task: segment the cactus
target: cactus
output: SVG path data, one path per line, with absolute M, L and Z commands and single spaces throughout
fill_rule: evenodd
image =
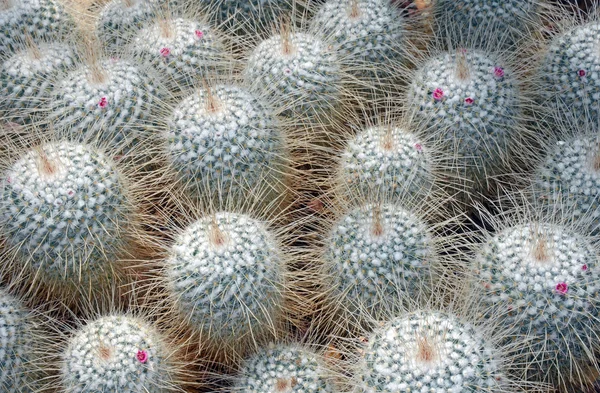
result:
M 330 0 L 321 5 L 311 22 L 311 29 L 323 35 L 336 44 L 342 62 L 346 68 L 348 73 L 358 78 L 360 83 L 373 82 L 382 79 L 389 79 L 392 75 L 392 65 L 405 57 L 407 31 L 406 22 L 397 8 L 385 0 Z
M 0 387 L 2 392 L 11 393 L 35 393 L 33 368 L 31 364 L 30 365 L 33 340 L 31 316 L 18 299 L 11 295 L 5 289 L 0 289 Z
M 156 15 L 156 5 L 154 0 L 113 0 L 104 5 L 98 16 L 96 24 L 97 33 L 106 50 L 107 53 L 118 54 L 128 44 L 138 31 L 145 27 Z
M 168 79 L 167 85 L 174 90 L 180 89 L 184 90 L 193 86 L 198 80 L 226 70 L 228 66 L 228 57 L 225 45 L 215 29 L 205 23 L 190 19 L 166 16 L 160 18 L 138 32 L 132 40 L 133 51 L 145 62 L 153 67 L 159 74 L 165 75 Z
M 439 40 L 448 35 L 454 39 L 460 39 L 468 35 L 472 43 L 477 43 L 478 47 L 488 49 L 499 47 L 515 49 L 515 45 L 521 43 L 530 36 L 541 23 L 541 14 L 547 7 L 539 0 L 510 0 L 506 1 L 486 0 L 432 0 L 431 11 L 434 18 L 434 28 Z
M 550 212 L 559 210 L 568 211 L 568 219 L 572 221 L 578 221 L 583 225 L 587 225 L 589 230 L 597 233 L 600 219 L 600 182 L 598 178 L 598 172 L 600 168 L 600 146 L 596 132 L 587 132 L 577 135 L 571 135 L 556 142 L 541 161 L 532 179 L 533 198 Z
M 348 142 L 342 154 L 337 176 L 337 182 L 340 188 L 344 189 L 349 196 L 374 196 L 394 200 L 406 195 L 413 197 L 425 196 L 431 189 L 434 181 L 433 168 L 433 160 L 429 148 L 424 146 L 422 140 L 402 127 L 390 125 L 386 126 L 373 126 L 364 128 L 353 138 Z
M 538 101 L 550 117 L 560 121 L 566 119 L 571 122 L 576 121 L 582 124 L 590 123 L 596 127 L 600 127 L 600 78 L 597 73 L 597 69 L 600 62 L 600 55 L 598 51 L 597 36 L 600 32 L 600 21 L 593 21 L 583 25 L 575 26 L 556 36 L 548 45 L 536 73 L 538 79 L 536 89 L 538 96 Z
M 68 14 L 59 0 L 2 0 L 0 3 L 0 52 L 3 53 L 20 48 L 26 41 L 26 37 L 31 37 L 36 41 L 43 39 L 48 40 L 58 39 L 63 37 L 74 29 L 75 25 L 74 19 Z
M 490 235 L 478 251 L 473 269 L 475 284 L 481 291 L 478 296 L 486 316 L 513 330 L 504 340 L 523 340 L 527 344 L 519 347 L 520 369 L 528 380 L 548 382 L 560 388 L 569 386 L 579 388 L 590 382 L 585 380 L 586 367 L 598 368 L 591 352 L 598 347 L 598 338 L 593 332 L 597 330 L 600 307 L 598 300 L 598 250 L 585 235 L 575 231 L 573 227 L 554 224 L 552 220 L 544 218 L 536 221 L 504 220 L 503 228 L 494 235 Z
M 355 369 L 357 376 L 355 383 L 358 390 L 366 393 L 385 392 L 484 392 L 505 392 L 506 385 L 503 380 L 502 361 L 497 349 L 478 327 L 455 315 L 440 311 L 418 310 L 393 319 L 373 332 L 367 341 Z
M 68 345 L 61 355 L 60 384 L 64 393 L 104 393 L 109 392 L 136 393 L 140 392 L 161 393 L 180 390 L 173 380 L 172 371 L 174 367 L 171 363 L 169 349 L 162 335 L 145 321 L 140 318 L 117 314 L 113 314 L 98 318 L 79 328 L 68 340 Z
M 440 163 L 450 169 L 455 167 L 459 176 L 472 183 L 472 187 L 477 191 L 489 189 L 489 177 L 520 168 L 521 163 L 531 159 L 531 137 L 528 131 L 521 126 L 522 113 L 519 83 L 512 70 L 495 56 L 477 50 L 469 51 L 460 49 L 457 53 L 445 52 L 431 58 L 421 65 L 414 75 L 408 94 L 408 104 L 414 119 L 414 128 L 419 132 L 430 134 L 432 139 L 445 153 L 445 162 Z M 524 151 L 530 154 L 525 156 Z
M 39 45 L 32 44 L 28 50 L 23 50 L 16 53 L 3 62 L 0 68 L 0 93 L 4 99 L 0 101 L 5 118 L 21 124 L 30 122 L 32 117 L 38 112 L 42 111 L 42 107 L 46 105 L 53 90 L 56 78 L 63 73 L 73 68 L 77 60 L 77 54 L 66 44 L 57 42 Z
M 257 336 L 276 324 L 283 302 L 282 291 L 283 287 L 284 261 L 278 242 L 263 223 L 243 214 L 222 212 L 196 220 L 179 234 L 171 248 L 166 263 L 166 273 L 169 290 L 179 312 L 196 332 L 210 336 L 219 344 L 235 343 L 239 347 L 246 339 Z
M 296 345 L 271 344 L 268 348 L 264 348 L 243 363 L 240 374 L 236 379 L 232 390 L 237 393 L 276 393 L 284 391 L 312 393 L 324 393 L 333 391 L 332 387 L 326 378 L 327 370 L 321 356 L 309 349 Z
M 68 294 L 91 285 L 105 284 L 116 279 L 113 274 L 116 267 L 115 259 L 124 249 L 128 242 L 124 232 L 131 227 L 132 209 L 122 175 L 107 156 L 91 146 L 68 142 L 55 142 L 45 144 L 25 152 L 4 171 L 0 203 L 0 232 L 9 247 L 5 269 L 13 270 L 18 274 L 27 274 L 34 283 L 53 286 L 67 290 Z
M 341 88 L 340 84 L 342 79 L 341 66 L 335 52 L 331 49 L 318 37 L 308 33 L 300 32 L 291 33 L 285 25 L 282 34 L 273 36 L 260 43 L 252 52 L 247 60 L 245 71 L 245 78 L 249 85 L 261 95 L 268 98 L 273 107 L 277 109 L 283 116 L 296 119 L 306 120 L 325 119 L 336 106 L 341 94 Z
M 357 307 L 377 316 L 383 310 L 391 309 L 398 298 L 405 296 L 419 298 L 431 290 L 437 250 L 432 236 L 432 232 L 421 217 L 400 204 L 368 204 L 351 210 L 342 216 L 332 228 L 325 243 L 324 258 L 327 268 L 326 276 L 331 278 L 331 286 L 339 302 L 350 308 Z
M 68 73 L 56 83 L 56 88 L 50 102 L 47 120 L 58 129 L 78 131 L 67 136 L 84 141 L 97 140 L 115 147 L 120 146 L 126 152 L 148 138 L 146 128 L 152 125 L 161 108 L 161 89 L 153 77 L 144 69 L 137 66 L 132 60 L 112 58 L 111 59 L 93 60 Z
M 278 123 L 269 107 L 258 97 L 243 87 L 231 84 L 224 84 L 209 88 L 204 88 L 185 98 L 175 109 L 170 121 L 167 136 L 167 148 L 170 163 L 184 185 L 193 195 L 215 199 L 219 201 L 228 200 L 244 203 L 253 198 L 266 203 L 270 201 L 265 195 L 282 190 L 286 152 L 285 141 Z

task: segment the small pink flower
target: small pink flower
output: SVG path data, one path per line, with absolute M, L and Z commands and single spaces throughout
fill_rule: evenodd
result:
M 293 71 L 289 68 L 286 68 L 283 70 L 285 75 L 290 75 L 292 72 Z
M 562 295 L 564 295 L 567 293 L 568 289 L 568 284 L 564 282 L 557 283 L 555 288 L 558 293 Z
M 110 58 L 111 62 L 115 63 L 115 62 L 119 61 L 119 58 L 114 56 Z
M 6 178 L 6 182 L 10 184 L 11 182 L 12 184 L 12 179 L 10 176 Z
M 423 149 L 421 144 L 417 143 L 414 145 L 415 149 L 419 152 L 422 152 Z
M 437 102 L 443 98 L 444 94 L 443 90 L 439 88 L 437 88 L 433 91 L 432 96 Z
M 164 48 L 160 49 L 160 54 L 164 57 L 168 57 L 171 53 L 170 49 L 166 47 L 162 47 Z
M 137 360 L 142 363 L 146 363 L 148 359 L 148 354 L 146 351 L 142 350 L 138 350 L 137 354 L 136 355 Z
M 586 264 L 584 264 L 581 268 L 582 271 L 587 271 L 588 269 L 588 265 Z
M 67 193 L 68 196 L 73 196 L 75 193 L 75 191 L 71 189 L 69 189 Z
M 203 38 L 204 34 L 203 32 L 199 30 L 195 30 L 195 36 L 199 39 Z
M 102 97 L 97 105 L 101 108 L 106 108 L 108 104 L 106 97 Z
M 580 69 L 579 71 L 578 69 L 578 76 L 581 77 L 585 77 L 587 74 L 585 70 L 584 69 Z
M 469 97 L 467 97 L 464 101 L 466 105 L 472 105 L 474 102 L 473 98 Z
M 495 68 L 494 66 L 494 75 L 499 78 L 500 78 L 504 77 L 505 73 L 503 68 L 501 67 L 496 66 Z

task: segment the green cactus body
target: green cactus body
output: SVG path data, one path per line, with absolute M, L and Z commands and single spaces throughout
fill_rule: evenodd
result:
M 581 220 L 582 225 L 588 225 L 592 231 L 597 231 L 600 223 L 600 145 L 596 135 L 581 135 L 562 141 L 558 141 L 555 147 L 550 151 L 545 159 L 537 169 L 533 179 L 534 196 L 537 202 L 546 207 L 550 211 L 557 211 L 557 208 L 567 212 L 570 220 Z
M 542 8 L 539 0 L 433 0 L 432 4 L 436 27 L 436 32 L 442 37 L 449 35 L 458 40 L 464 35 L 469 36 L 471 42 L 477 42 L 478 46 L 488 48 L 493 48 L 497 46 L 508 48 L 522 41 L 533 28 L 541 24 L 539 14 Z
M 201 333 L 208 334 L 219 340 L 240 342 L 251 333 L 255 335 L 268 326 L 272 326 L 282 305 L 283 265 L 278 245 L 262 222 L 257 221 L 245 215 L 221 212 L 212 217 L 205 217 L 189 226 L 179 235 L 171 249 L 167 264 L 167 273 L 171 292 L 176 300 L 180 312 L 189 322 L 192 327 Z
M 338 174 L 340 186 L 346 189 L 349 195 L 372 196 L 381 196 L 387 199 L 395 199 L 403 195 L 418 196 L 424 196 L 431 188 L 433 183 L 432 162 L 429 151 L 416 136 L 401 128 L 389 126 L 377 126 L 366 128 L 357 134 L 347 145 L 343 153 Z
M 146 322 L 137 318 L 121 315 L 109 315 L 97 319 L 78 329 L 69 339 L 67 347 L 61 355 L 62 360 L 60 382 L 65 393 L 105 393 L 109 392 L 130 393 L 162 393 L 174 391 L 169 372 L 168 352 L 161 336 Z
M 162 75 L 166 76 L 169 80 L 168 84 L 173 89 L 183 89 L 191 87 L 202 78 L 210 77 L 227 68 L 225 45 L 217 35 L 216 30 L 204 23 L 182 18 L 174 18 L 161 21 L 156 21 L 137 33 L 132 44 L 135 52 L 146 62 L 151 65 Z
M 31 332 L 29 314 L 22 305 L 20 301 L 15 298 L 2 289 L 0 289 L 0 387 L 2 392 L 11 393 L 27 393 L 34 392 L 32 385 L 32 378 L 33 374 L 29 374 L 31 366 L 28 362 L 31 360 L 32 339 Z
M 402 317 L 395 318 L 376 331 L 369 337 L 363 354 L 357 366 L 358 379 L 357 384 L 365 393 L 386 392 L 504 392 L 496 378 L 500 375 L 500 363 L 496 358 L 497 349 L 490 344 L 476 327 L 450 314 L 434 311 L 417 311 Z
M 456 53 L 443 53 L 430 59 L 421 66 L 415 75 L 409 89 L 409 104 L 412 109 L 417 128 L 429 134 L 447 152 L 446 165 L 450 168 L 459 168 L 461 176 L 474 182 L 476 186 L 487 183 L 489 175 L 498 174 L 507 164 L 505 158 L 522 146 L 524 135 L 513 135 L 518 132 L 520 109 L 519 93 L 515 79 L 510 70 L 505 69 L 496 59 L 479 51 L 460 51 Z
M 390 76 L 390 66 L 392 62 L 402 59 L 406 34 L 405 27 L 405 22 L 397 8 L 385 0 L 330 0 L 323 4 L 312 20 L 311 25 L 312 29 L 321 33 L 337 44 L 342 62 L 347 66 L 348 72 L 362 78 L 376 79 Z
M 312 351 L 296 345 L 272 345 L 268 348 L 263 349 L 253 356 L 245 361 L 233 389 L 237 393 L 277 393 L 283 391 L 297 393 L 324 393 L 333 391 L 326 378 L 326 369 L 320 356 Z
M 145 27 L 156 15 L 156 5 L 154 0 L 112 0 L 104 6 L 98 18 L 97 25 L 98 34 L 108 52 L 115 54 L 122 50 L 133 38 L 138 31 Z
M 543 380 L 561 374 L 566 380 L 574 369 L 588 361 L 590 350 L 599 341 L 594 333 L 599 328 L 599 268 L 597 251 L 585 237 L 564 227 L 554 224 L 537 223 L 533 224 L 521 224 L 504 229 L 487 241 L 478 253 L 476 260 L 475 277 L 481 285 L 483 293 L 480 297 L 483 307 L 490 310 L 491 317 L 499 319 L 503 325 L 516 329 L 508 338 L 514 340 L 530 339 L 522 350 L 527 366 L 528 378 Z
M 178 174 L 183 184 L 192 194 L 202 196 L 212 196 L 219 200 L 227 200 L 230 204 L 233 197 L 240 202 L 247 201 L 251 195 L 265 196 L 265 192 L 271 192 L 280 188 L 282 181 L 282 166 L 285 155 L 285 146 L 278 124 L 272 113 L 260 99 L 244 88 L 233 85 L 219 85 L 209 90 L 201 89 L 185 99 L 177 106 L 169 123 L 169 130 L 167 134 L 167 148 L 172 167 Z
M 49 43 L 34 49 L 21 51 L 4 61 L 0 69 L 0 95 L 4 98 L 0 102 L 6 118 L 21 124 L 26 123 L 47 104 L 58 75 L 74 67 L 77 58 L 75 53 L 68 45 L 60 43 Z
M 35 41 L 42 40 L 51 40 L 60 38 L 73 29 L 75 25 L 73 19 L 65 10 L 58 0 L 4 0 L 0 5 L 0 51 L 4 53 L 21 46 L 25 43 L 26 36 L 32 37 Z
M 77 131 L 78 135 L 68 135 L 68 137 L 84 140 L 97 140 L 108 143 L 112 146 L 131 147 L 141 142 L 141 134 L 146 126 L 152 125 L 156 109 L 161 105 L 160 90 L 150 76 L 142 69 L 127 60 L 112 58 L 101 62 L 96 66 L 102 69 L 101 74 L 97 76 L 91 65 L 85 65 L 67 74 L 56 85 L 56 90 L 50 105 L 48 120 L 58 129 Z
M 123 226 L 127 224 L 129 208 L 121 178 L 107 157 L 89 146 L 64 142 L 47 144 L 23 154 L 4 174 L 0 205 L 1 234 L 17 254 L 17 271 L 24 269 L 32 270 L 34 275 L 45 281 L 65 286 L 78 285 L 80 280 L 84 282 L 109 274 L 111 270 L 110 264 L 123 245 Z
M 413 213 L 398 205 L 385 204 L 380 206 L 368 205 L 353 209 L 339 220 L 332 230 L 326 243 L 325 258 L 329 265 L 327 275 L 335 278 L 332 286 L 347 306 L 356 305 L 376 313 L 382 309 L 388 309 L 403 296 L 417 297 L 431 287 L 431 273 L 430 264 L 435 257 L 435 253 L 430 232 L 426 224 Z
M 575 27 L 552 40 L 541 63 L 539 74 L 538 98 L 543 106 L 549 111 L 550 115 L 559 119 L 567 118 L 571 121 L 588 122 L 596 127 L 600 126 L 600 76 L 598 72 L 600 65 L 600 56 L 598 36 L 600 32 L 600 22 L 596 21 Z
M 273 36 L 260 43 L 251 54 L 246 64 L 245 75 L 246 81 L 263 96 L 270 100 L 271 105 L 281 111 L 282 116 L 290 117 L 297 116 L 305 120 L 317 117 L 324 117 L 335 108 L 336 103 L 340 97 L 341 67 L 336 54 L 322 41 L 314 35 L 300 32 Z

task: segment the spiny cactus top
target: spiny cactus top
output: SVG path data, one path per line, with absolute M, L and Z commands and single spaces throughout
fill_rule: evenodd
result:
M 433 13 L 435 17 L 437 30 L 442 36 L 448 35 L 459 40 L 461 35 L 469 36 L 473 43 L 477 42 L 478 46 L 493 49 L 495 44 L 507 47 L 519 43 L 539 20 L 540 0 L 433 0 Z
M 428 60 L 417 71 L 409 89 L 409 104 L 414 112 L 417 126 L 433 135 L 449 153 L 450 166 L 465 167 L 465 177 L 485 183 L 487 176 L 502 169 L 503 159 L 515 147 L 512 139 L 520 141 L 525 136 L 514 134 L 518 125 L 520 100 L 515 78 L 499 61 L 483 52 L 461 50 L 456 53 L 443 53 Z
M 107 265 L 122 246 L 122 226 L 127 224 L 128 207 L 121 177 L 106 156 L 93 148 L 85 145 L 64 142 L 43 145 L 22 155 L 3 175 L 0 209 L 0 225 L 1 233 L 11 247 L 15 249 L 21 261 L 17 270 L 27 267 L 40 274 L 43 279 L 55 282 L 77 282 L 81 273 L 85 278 L 110 271 Z
M 171 81 L 171 87 L 182 89 L 191 86 L 200 78 L 209 77 L 213 74 L 226 68 L 226 54 L 224 44 L 217 35 L 214 29 L 207 25 L 198 21 L 181 18 L 167 18 L 169 19 L 155 21 L 145 28 L 138 32 L 132 42 L 133 48 L 143 59 L 154 67 L 161 75 L 168 76 Z
M 174 390 L 169 373 L 170 367 L 164 342 L 161 336 L 143 320 L 123 315 L 109 315 L 92 321 L 75 332 L 68 342 L 68 346 L 61 355 L 62 362 L 60 381 L 65 393 L 105 393 L 109 392 L 130 393 L 146 392 L 151 393 L 163 393 Z
M 26 36 L 32 37 L 36 41 L 40 39 L 55 39 L 61 37 L 69 31 L 74 28 L 74 22 L 72 18 L 65 10 L 59 0 L 2 0 L 0 3 L 0 54 L 24 44 Z
M 575 364 L 588 361 L 588 351 L 599 342 L 595 332 L 599 326 L 598 318 L 600 314 L 599 289 L 600 267 L 596 250 L 586 238 L 562 226 L 541 223 L 521 224 L 506 228 L 488 240 L 483 246 L 476 259 L 475 276 L 484 291 L 479 298 L 483 306 L 490 308 L 490 313 L 495 319 L 498 315 L 505 325 L 517 329 L 510 337 L 518 340 L 526 337 L 531 339 L 524 350 L 528 362 L 532 362 L 528 370 L 537 380 L 549 375 L 556 375 L 559 369 L 564 378 Z
M 319 10 L 311 22 L 313 29 L 322 33 L 338 44 L 343 62 L 358 67 L 356 73 L 365 74 L 369 68 L 376 68 L 382 65 L 388 65 L 393 60 L 401 57 L 405 39 L 404 21 L 397 8 L 385 0 L 328 0 Z
M 326 379 L 326 370 L 319 355 L 307 349 L 294 345 L 274 345 L 261 351 L 244 362 L 239 376 L 232 390 L 237 393 L 278 393 L 282 392 L 299 393 L 322 393 L 331 392 L 332 390 Z
M 209 90 L 202 89 L 183 100 L 177 107 L 171 119 L 167 136 L 168 142 L 168 153 L 174 169 L 179 175 L 186 187 L 194 194 L 219 196 L 235 196 L 244 200 L 254 193 L 261 194 L 257 189 L 275 186 L 280 180 L 281 175 L 280 168 L 285 153 L 281 134 L 272 112 L 259 98 L 244 88 L 233 85 L 219 85 Z
M 360 388 L 367 393 L 400 392 L 442 392 L 447 393 L 470 392 L 502 392 L 498 380 L 500 363 L 496 358 L 497 349 L 490 344 L 476 327 L 450 314 L 433 311 L 418 311 L 392 320 L 369 337 L 362 357 L 357 368 Z
M 240 28 L 244 31 L 248 30 L 252 32 L 263 30 L 267 30 L 279 22 L 279 18 L 290 13 L 296 1 L 296 8 L 301 1 L 295 0 L 201 0 L 201 2 L 207 5 L 214 14 L 219 25 L 224 24 L 229 27 L 236 29 Z
M 574 118 L 578 120 L 589 121 L 596 126 L 600 125 L 600 75 L 598 71 L 600 64 L 599 36 L 600 32 L 600 21 L 594 21 L 581 26 L 575 27 L 552 40 L 542 61 L 539 73 L 540 82 L 537 88 L 544 105 L 550 106 L 552 116 Z
M 598 230 L 600 215 L 600 142 L 595 135 L 581 135 L 558 142 L 538 168 L 533 180 L 534 194 L 539 203 L 550 205 L 552 210 L 558 207 L 565 210 L 570 218 L 590 220 L 585 223 L 593 230 Z
M 109 142 L 114 146 L 118 145 L 130 147 L 135 143 L 143 126 L 151 124 L 156 108 L 160 106 L 160 91 L 151 77 L 142 69 L 127 60 L 111 58 L 94 65 L 84 65 L 69 73 L 57 83 L 55 92 L 50 104 L 49 120 L 58 128 L 67 130 L 72 128 L 81 132 L 80 139 L 96 139 Z
M 134 36 L 136 32 L 146 26 L 149 22 L 156 14 L 156 5 L 154 0 L 112 0 L 105 5 L 99 15 L 97 23 L 97 28 L 99 37 L 107 49 L 109 53 L 117 53 L 124 48 Z
M 28 393 L 34 391 L 30 386 L 32 382 L 30 371 L 31 364 L 29 364 L 32 340 L 29 317 L 28 313 L 19 300 L 7 293 L 4 289 L 0 289 L 0 388 L 2 392 L 11 393 Z
M 273 323 L 276 313 L 281 306 L 282 272 L 283 264 L 278 245 L 263 223 L 241 214 L 221 212 L 212 217 L 208 216 L 199 220 L 188 227 L 179 235 L 171 249 L 167 264 L 167 273 L 171 289 L 181 312 L 188 318 L 193 328 L 220 339 L 229 340 L 243 337 L 250 331 L 258 331 L 267 324 Z
M 274 107 L 283 109 L 282 114 L 286 116 L 298 115 L 304 118 L 326 113 L 334 107 L 340 93 L 341 68 L 336 54 L 319 38 L 310 34 L 298 32 L 272 36 L 258 45 L 251 54 L 246 65 L 245 79 L 270 100 Z
M 343 153 L 338 175 L 341 182 L 340 186 L 346 188 L 349 194 L 374 195 L 394 198 L 404 194 L 413 195 L 421 195 L 430 189 L 433 181 L 431 158 L 428 151 L 416 136 L 401 128 L 390 126 L 376 126 L 366 128 L 356 135 L 348 144 Z
M 401 295 L 409 296 L 414 298 L 429 287 L 431 278 L 430 264 L 435 253 L 430 232 L 425 224 L 418 216 L 398 205 L 384 204 L 380 206 L 368 205 L 353 209 L 339 220 L 326 241 L 326 259 L 330 265 L 328 275 L 334 279 L 332 286 L 345 303 L 354 304 L 368 308 L 379 307 L 386 302 L 397 303 Z
M 37 48 L 21 51 L 12 56 L 3 63 L 0 69 L 0 94 L 3 98 L 0 102 L 4 110 L 8 111 L 7 115 L 14 121 L 22 122 L 30 115 L 40 110 L 44 106 L 48 105 L 48 98 L 54 85 L 55 79 L 59 74 L 72 68 L 76 61 L 76 53 L 66 44 L 56 42 L 41 45 Z

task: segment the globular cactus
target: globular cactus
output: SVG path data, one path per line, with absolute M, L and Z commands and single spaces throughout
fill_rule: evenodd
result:
M 26 41 L 26 37 L 32 37 L 34 41 L 43 40 L 51 40 L 58 39 L 63 37 L 74 29 L 75 25 L 74 19 L 65 9 L 60 0 L 2 0 L 0 3 L 0 52 L 4 53 L 21 47 Z
M 47 105 L 56 81 L 56 78 L 74 67 L 77 61 L 78 57 L 74 50 L 66 43 L 50 42 L 38 45 L 33 44 L 27 49 L 19 51 L 4 61 L 0 67 L 0 93 L 3 98 L 0 104 L 5 119 L 21 124 L 30 122 L 32 117 L 43 111 L 43 107 Z
M 310 349 L 298 345 L 272 344 L 262 349 L 250 358 L 245 360 L 231 390 L 237 393 L 276 393 L 285 391 L 311 393 L 323 393 L 335 391 L 328 379 L 328 372 L 323 357 Z
M 284 134 L 273 112 L 261 97 L 255 95 L 243 86 L 232 84 L 221 84 L 211 88 L 207 86 L 193 93 L 178 104 L 168 122 L 168 130 L 166 136 L 168 161 L 186 190 L 194 196 L 210 200 L 218 204 L 223 201 L 244 205 L 269 204 L 272 198 L 278 198 L 285 189 L 285 178 L 288 153 Z
M 538 102 L 543 112 L 553 120 L 575 122 L 585 125 L 590 124 L 600 127 L 600 77 L 597 71 L 600 61 L 600 54 L 598 50 L 596 37 L 600 31 L 600 21 L 594 20 L 586 24 L 573 26 L 559 34 L 547 45 L 535 74 L 537 78 L 535 87 Z
M 283 116 L 292 118 L 296 121 L 316 121 L 321 123 L 331 117 L 341 96 L 342 69 L 338 57 L 333 49 L 319 37 L 309 33 L 301 32 L 290 32 L 288 26 L 284 26 L 281 34 L 275 35 L 263 41 L 252 51 L 247 60 L 244 75 L 248 84 L 257 91 L 259 95 L 267 97 L 274 108 Z
M 105 154 L 93 146 L 63 141 L 42 144 L 24 152 L 3 170 L 2 187 L 0 195 L 0 233 L 7 246 L 4 254 L 3 273 L 14 273 L 32 285 L 30 289 L 35 296 L 45 286 L 57 296 L 62 294 L 76 300 L 88 290 L 102 290 L 113 281 L 121 279 L 116 273 L 119 269 L 118 259 L 125 253 L 130 244 L 130 232 L 135 226 L 133 203 L 123 174 Z
M 160 393 L 182 391 L 176 380 L 177 363 L 174 358 L 172 350 L 163 335 L 142 318 L 115 313 L 92 320 L 72 333 L 60 355 L 60 373 L 57 381 L 63 393 L 101 393 L 112 392 L 135 393 L 141 392 Z
M 521 125 L 524 114 L 519 82 L 516 73 L 496 55 L 476 50 L 461 49 L 456 52 L 443 52 L 426 60 L 412 76 L 407 101 L 416 131 L 428 135 L 444 154 L 439 163 L 468 183 L 461 186 L 477 193 L 486 191 L 493 187 L 490 178 L 507 172 L 517 171 L 532 159 L 532 135 Z
M 46 121 L 58 129 L 73 131 L 68 138 L 78 138 L 82 141 L 100 141 L 113 147 L 120 146 L 125 153 L 136 146 L 151 139 L 148 128 L 154 125 L 163 107 L 161 86 L 148 70 L 137 65 L 133 59 L 121 58 L 92 59 L 66 74 L 56 83 L 54 94 L 51 96 Z
M 147 26 L 150 20 L 156 17 L 156 11 L 157 5 L 154 0 L 112 0 L 104 5 L 98 16 L 96 23 L 96 29 L 100 40 L 104 46 L 107 53 L 117 54 L 123 51 L 125 47 L 132 39 L 138 31 Z
M 323 257 L 326 271 L 324 275 L 328 278 L 326 288 L 332 291 L 331 295 L 336 303 L 343 305 L 355 314 L 363 312 L 369 315 L 380 315 L 395 307 L 402 296 L 408 296 L 414 299 L 425 297 L 432 288 L 435 277 L 439 273 L 437 244 L 433 237 L 433 232 L 423 218 L 418 214 L 402 204 L 385 203 L 381 204 L 371 203 L 351 209 L 340 217 L 330 230 L 324 242 Z
M 354 369 L 356 374 L 353 384 L 357 392 L 373 393 L 380 392 L 505 392 L 507 387 L 503 367 L 503 361 L 499 349 L 495 347 L 484 331 L 464 318 L 447 312 L 423 309 L 411 312 L 400 317 L 396 317 L 375 330 L 365 341 L 364 347 L 360 350 L 359 359 Z
M 577 229 L 576 225 L 562 225 L 559 218 L 520 218 L 504 220 L 496 234 L 490 234 L 485 242 L 478 250 L 472 270 L 483 315 L 510 330 L 504 337 L 508 345 L 520 341 L 525 344 L 516 347 L 515 358 L 520 366 L 514 370 L 529 380 L 550 383 L 556 388 L 572 391 L 590 384 L 597 373 L 598 366 L 592 354 L 599 344 L 598 336 L 593 332 L 598 331 L 599 300 L 598 250 L 591 239 Z
M 173 90 L 184 90 L 194 86 L 199 80 L 227 70 L 229 65 L 228 54 L 225 44 L 217 31 L 205 22 L 167 15 L 159 17 L 137 33 L 132 41 L 132 48 L 135 54 L 140 57 L 140 60 L 150 65 L 160 74 L 167 78 L 166 85 Z
M 220 212 L 199 219 L 188 226 L 178 235 L 169 250 L 165 263 L 165 273 L 168 292 L 175 304 L 177 314 L 187 322 L 192 329 L 204 337 L 208 337 L 215 346 L 231 346 L 228 357 L 236 358 L 234 353 L 243 354 L 246 342 L 262 335 L 275 335 L 283 307 L 285 260 L 280 244 L 263 222 L 244 214 Z
M 358 133 L 348 141 L 341 156 L 336 182 L 342 193 L 351 198 L 356 197 L 380 197 L 391 200 L 398 199 L 404 196 L 417 197 L 425 197 L 432 189 L 435 178 L 434 174 L 435 162 L 428 144 L 423 139 L 407 130 L 405 126 L 391 125 L 384 125 L 370 126 L 360 129 Z
M 531 191 L 534 201 L 549 212 L 561 211 L 569 213 L 563 214 L 571 221 L 578 222 L 594 232 L 598 231 L 600 223 L 600 180 L 598 176 L 600 169 L 600 143 L 596 132 L 589 129 L 584 132 L 571 133 L 558 139 L 553 146 L 549 146 L 546 156 L 540 161 L 534 174 L 531 179 Z
M 547 5 L 541 0 L 510 0 L 506 1 L 486 0 L 433 0 L 431 6 L 431 13 L 434 18 L 434 29 L 439 38 L 448 37 L 459 40 L 468 35 L 471 41 L 481 48 L 490 49 L 497 47 L 515 49 L 515 45 L 522 44 L 525 39 L 530 38 L 533 34 L 542 24 L 541 14 L 546 11 Z
M 33 335 L 31 314 L 18 299 L 11 295 L 4 289 L 0 289 L 0 389 L 7 393 L 32 393 L 36 391 L 35 384 L 36 377 L 32 363 Z
M 407 41 L 406 20 L 402 16 L 399 9 L 386 0 L 329 0 L 320 7 L 310 22 L 313 31 L 324 36 L 335 45 L 342 63 L 348 73 L 359 79 L 360 83 L 370 83 L 385 80 L 389 83 L 394 65 L 406 57 Z

